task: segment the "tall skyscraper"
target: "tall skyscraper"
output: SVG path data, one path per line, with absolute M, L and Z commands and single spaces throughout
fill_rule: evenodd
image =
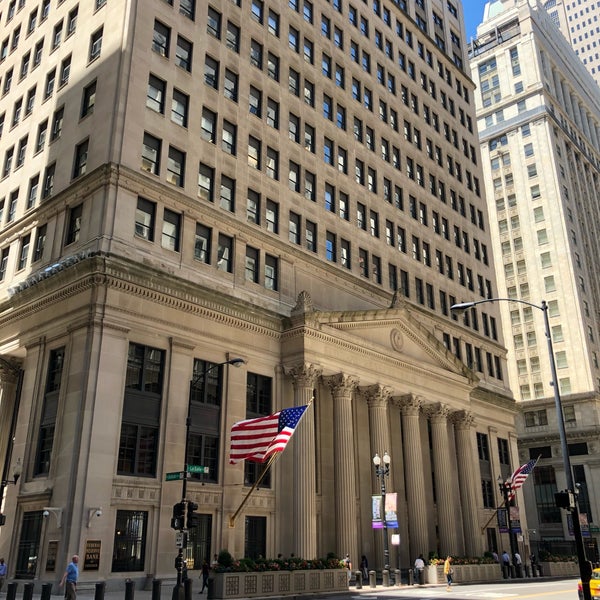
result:
M 499 291 L 502 297 L 533 303 L 534 307 L 512 302 L 502 302 L 504 340 L 509 350 L 508 367 L 510 386 L 521 405 L 517 424 L 521 461 L 542 456 L 533 473 L 534 485 L 525 487 L 525 501 L 533 542 L 550 542 L 557 539 L 571 539 L 566 513 L 555 506 L 554 492 L 567 488 L 559 439 L 553 385 L 560 389 L 575 482 L 579 484 L 580 509 L 591 523 L 591 560 L 597 560 L 595 528 L 600 518 L 600 505 L 591 491 L 597 487 L 600 473 L 596 467 L 600 377 L 598 360 L 600 283 L 595 263 L 600 251 L 600 207 L 598 193 L 600 178 L 600 95 L 597 85 L 553 24 L 541 5 L 533 0 L 514 3 L 491 2 L 486 9 L 487 20 L 478 28 L 479 37 L 471 47 L 471 71 L 479 90 L 475 96 Z M 557 381 L 552 381 L 543 315 L 539 309 L 544 299 L 547 303 L 550 329 L 557 369 Z
M 70 552 L 91 555 L 82 581 L 174 576 L 173 505 L 182 500 L 181 484 L 164 479 L 189 464 L 199 468 L 187 483 L 186 499 L 199 503 L 199 526 L 191 529 L 185 552 L 190 570 L 224 547 L 237 557 L 294 553 L 303 557 L 368 553 L 372 566 L 383 566 L 381 531 L 371 529 L 372 495 L 378 492 L 371 459 L 388 451 L 392 460 L 388 491 L 397 493 L 401 543 L 390 558 L 406 565 L 422 551 L 474 556 L 498 546 L 495 526 L 481 532 L 498 502 L 497 476 L 506 477 L 516 465 L 515 406 L 507 383 L 498 307 L 490 304 L 465 321 L 449 312 L 456 300 L 493 297 L 496 289 L 475 122 L 474 86 L 469 76 L 461 4 L 453 1 L 359 0 L 226 0 L 199 3 L 192 0 L 3 0 L 1 6 L 0 268 L 1 440 L 6 498 L 0 547 L 17 579 L 56 580 Z M 227 522 L 261 472 L 260 464 L 228 464 L 229 431 L 235 422 L 312 401 L 286 451 L 229 529 Z M 16 464 L 21 466 L 17 485 L 6 484 Z

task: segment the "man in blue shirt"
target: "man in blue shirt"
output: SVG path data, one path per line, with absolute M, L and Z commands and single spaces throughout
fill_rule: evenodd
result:
M 2 590 L 7 574 L 7 566 L 5 562 L 4 558 L 0 558 L 0 591 Z
M 65 584 L 65 598 L 68 600 L 76 600 L 76 589 L 78 578 L 78 562 L 79 558 L 77 555 L 73 555 L 72 560 L 68 565 L 60 583 L 61 586 Z

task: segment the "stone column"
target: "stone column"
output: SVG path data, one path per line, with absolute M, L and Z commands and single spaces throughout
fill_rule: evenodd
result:
M 430 547 L 428 521 L 426 506 L 425 479 L 423 468 L 423 461 L 420 426 L 420 410 L 422 403 L 422 399 L 414 394 L 406 394 L 399 399 L 402 412 L 402 425 L 404 436 L 404 448 L 406 491 L 409 518 L 410 556 L 417 556 L 421 553 L 425 554 Z
M 360 388 L 361 395 L 366 399 L 369 411 L 369 422 L 370 444 L 371 453 L 369 458 L 373 480 L 372 488 L 376 494 L 380 494 L 380 481 L 377 480 L 371 459 L 378 453 L 382 458 L 385 451 L 392 455 L 391 444 L 390 421 L 388 408 L 392 389 L 386 386 L 377 384 Z M 389 475 L 386 479 L 386 489 L 389 493 L 394 491 L 393 478 L 394 461 L 392 461 Z M 376 544 L 376 560 L 373 567 L 377 564 L 384 565 L 384 558 L 381 543 Z M 390 564 L 394 564 L 391 553 L 394 548 L 390 547 Z
M 356 566 L 359 554 L 357 532 L 358 528 L 356 498 L 356 471 L 354 447 L 355 446 L 352 405 L 352 394 L 358 383 L 358 378 L 341 373 L 333 376 L 325 377 L 324 380 L 331 390 L 333 398 L 334 483 L 334 499 L 336 519 L 336 551 L 340 557 L 348 553 Z
M 298 556 L 307 559 L 317 558 L 317 522 L 316 499 L 316 463 L 314 406 L 310 406 L 306 411 L 294 435 L 293 452 L 293 481 L 294 485 L 293 494 L 293 533 L 294 537 L 292 545 Z M 308 404 L 314 400 L 313 396 L 316 381 L 321 374 L 321 369 L 315 365 L 305 363 L 286 369 L 286 374 L 292 378 L 294 387 L 294 406 L 300 406 Z
M 480 466 L 475 462 L 476 453 L 473 442 L 473 427 L 474 419 L 471 413 L 466 411 L 459 411 L 453 414 L 453 419 L 455 426 L 456 445 L 458 468 L 458 476 L 464 533 L 464 554 L 471 557 L 479 556 L 483 553 L 482 538 L 479 525 L 476 495 L 479 489 L 478 475 Z
M 427 407 L 427 413 L 430 419 L 431 425 L 433 463 L 436 488 L 439 542 L 441 556 L 450 555 L 456 556 L 459 552 L 459 547 L 456 522 L 457 499 L 454 493 L 455 488 L 456 470 L 450 456 L 451 449 L 449 444 L 448 425 L 449 406 L 443 403 L 437 403 Z

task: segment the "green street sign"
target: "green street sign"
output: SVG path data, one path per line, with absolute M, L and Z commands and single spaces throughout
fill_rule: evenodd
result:
M 178 472 L 170 472 L 166 474 L 166 481 L 169 481 L 180 480 L 184 478 L 184 474 L 183 470 Z
M 209 472 L 209 468 L 204 466 L 196 465 L 188 465 L 186 470 L 190 473 L 199 473 L 208 474 Z

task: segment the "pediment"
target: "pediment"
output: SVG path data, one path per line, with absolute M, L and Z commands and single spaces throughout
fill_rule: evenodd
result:
M 327 334 L 345 343 L 386 357 L 395 358 L 407 364 L 418 365 L 420 369 L 429 369 L 437 371 L 447 371 L 459 376 L 463 376 L 473 381 L 477 380 L 477 376 L 452 354 L 417 317 L 412 315 L 410 309 L 405 306 L 396 308 L 359 311 L 327 312 L 313 311 L 305 316 L 323 334 Z

